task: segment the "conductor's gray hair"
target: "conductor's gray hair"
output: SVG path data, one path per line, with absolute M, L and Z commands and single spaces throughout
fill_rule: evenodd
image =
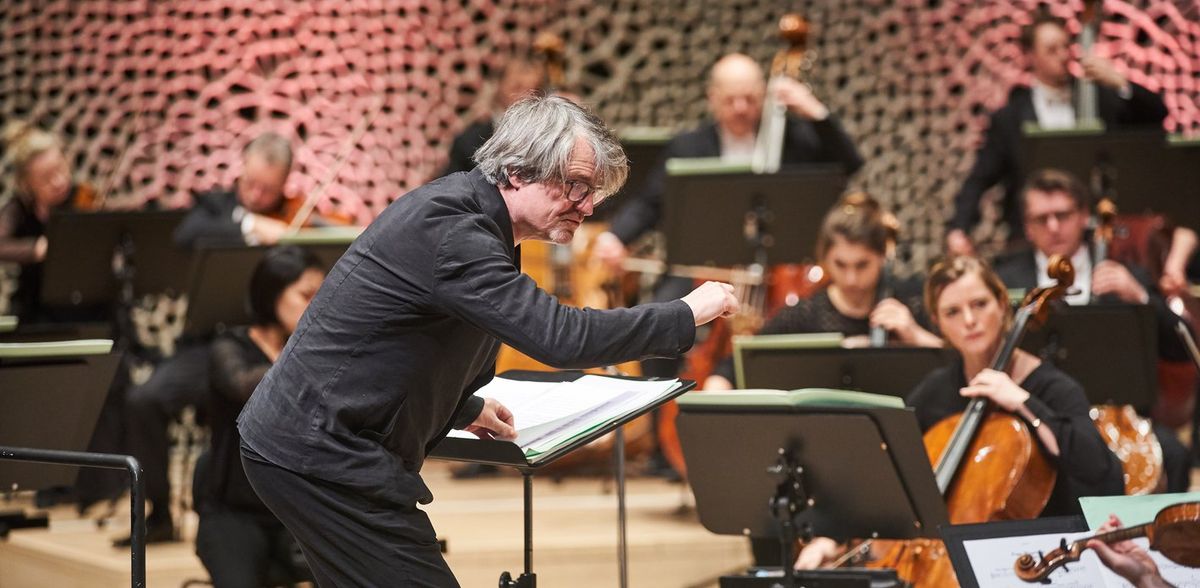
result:
M 598 117 L 570 100 L 557 96 L 533 96 L 521 100 L 510 107 L 501 117 L 491 138 L 475 152 L 474 159 L 486 179 L 496 186 L 511 188 L 510 175 L 528 183 L 566 180 L 566 170 L 577 139 L 582 139 L 593 149 L 594 157 L 596 199 L 604 198 L 616 192 L 626 181 L 628 174 L 628 161 L 617 137 Z

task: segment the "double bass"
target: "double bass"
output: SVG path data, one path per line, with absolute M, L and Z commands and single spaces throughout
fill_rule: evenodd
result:
M 936 482 L 946 501 L 950 521 L 954 524 L 978 523 L 995 520 L 1029 519 L 1038 516 L 1048 501 L 1058 475 L 1024 421 L 1008 413 L 992 410 L 988 398 L 973 398 L 961 414 L 948 417 L 927 431 L 924 436 L 927 454 L 934 465 Z M 957 586 L 956 578 L 944 545 L 940 540 L 914 539 L 893 543 L 885 555 L 869 567 L 895 568 L 899 576 L 919 587 Z M 1002 342 L 991 364 L 993 370 L 1006 371 L 1025 329 L 1045 321 L 1052 301 L 1061 299 L 1074 281 L 1074 269 L 1066 258 L 1055 256 L 1050 259 L 1048 272 L 1056 284 L 1030 291 L 1015 316 L 1013 326 Z

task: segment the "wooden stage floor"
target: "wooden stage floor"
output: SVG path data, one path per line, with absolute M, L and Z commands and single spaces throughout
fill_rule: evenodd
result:
M 748 565 L 751 556 L 744 538 L 712 535 L 698 523 L 687 487 L 651 478 L 629 478 L 627 494 L 630 587 L 716 586 L 716 576 Z M 426 508 L 441 538 L 448 542 L 447 560 L 464 587 L 493 587 L 502 571 L 511 571 L 514 577 L 522 571 L 522 483 L 516 474 L 472 480 L 453 480 L 447 463 L 430 461 L 424 474 L 436 500 Z M 618 587 L 616 495 L 613 481 L 595 478 L 568 478 L 562 481 L 534 478 L 534 545 L 533 566 L 540 586 Z M 83 588 L 129 586 L 129 551 L 110 547 L 111 538 L 128 532 L 128 503 L 123 501 L 105 529 L 99 529 L 92 519 L 79 519 L 69 507 L 51 511 L 51 529 L 16 531 L 0 544 L 0 588 L 67 586 Z M 181 524 L 186 541 L 150 546 L 147 557 L 149 586 L 175 588 L 190 579 L 206 579 L 206 573 L 193 552 L 194 513 Z

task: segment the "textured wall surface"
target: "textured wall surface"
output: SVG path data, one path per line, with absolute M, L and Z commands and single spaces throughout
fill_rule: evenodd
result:
M 808 81 L 856 137 L 868 162 L 855 181 L 897 211 L 904 228 L 902 252 L 910 266 L 919 266 L 933 254 L 950 201 L 969 167 L 987 111 L 1003 104 L 1009 87 L 1026 79 L 1015 36 L 1035 2 L 828 0 L 791 3 L 763 0 L 464 0 L 460 2 L 220 0 L 205 1 L 85 1 L 0 3 L 0 118 L 27 117 L 66 136 L 77 175 L 111 191 L 114 203 L 131 205 L 157 198 L 168 206 L 186 205 L 192 192 L 231 182 L 238 173 L 240 147 L 259 131 L 276 130 L 296 138 L 298 165 L 292 188 L 303 193 L 333 178 L 321 204 L 369 220 L 388 202 L 436 172 L 452 135 L 488 108 L 491 78 L 509 56 L 525 50 L 539 30 L 556 31 L 566 39 L 567 79 L 612 125 L 686 127 L 703 117 L 706 68 L 723 52 L 744 51 L 766 63 L 779 45 L 772 30 L 784 9 L 799 9 L 815 24 L 812 46 L 817 58 Z M 1200 134 L 1200 0 L 1108 0 L 1098 49 L 1132 79 L 1162 93 L 1169 107 L 1168 131 Z M 1081 1 L 1053 2 L 1053 11 L 1073 20 Z M 341 152 L 347 161 L 332 173 Z

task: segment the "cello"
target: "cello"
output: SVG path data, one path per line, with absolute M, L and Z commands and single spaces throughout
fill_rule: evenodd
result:
M 1028 519 L 1038 516 L 1048 501 L 1058 473 L 1043 453 L 1028 426 L 1017 416 L 992 410 L 988 398 L 972 398 L 963 413 L 945 418 L 927 431 L 923 437 L 927 453 L 934 468 L 937 485 L 945 498 L 950 521 L 954 524 L 978 523 L 994 520 Z M 895 542 L 883 557 L 869 566 L 879 568 L 894 568 L 901 577 L 919 587 L 957 586 L 956 578 L 944 545 L 940 540 L 915 539 Z M 1006 371 L 1025 330 L 1043 322 L 1048 315 L 1051 301 L 1062 298 L 1074 280 L 1074 269 L 1066 259 L 1056 255 L 1049 260 L 1048 272 L 1056 284 L 1030 291 L 1015 315 L 1012 328 L 1002 341 L 990 365 L 995 371 Z

